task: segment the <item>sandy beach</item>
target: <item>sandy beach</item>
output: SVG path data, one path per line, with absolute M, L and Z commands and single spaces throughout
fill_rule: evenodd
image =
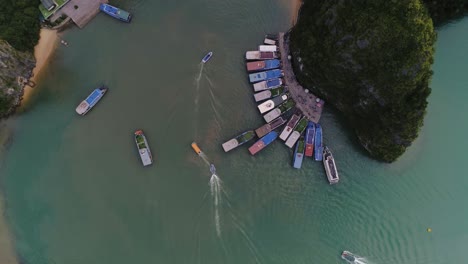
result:
M 58 40 L 58 36 L 57 31 L 53 30 L 45 29 L 41 29 L 40 34 L 40 38 L 39 43 L 35 46 L 34 55 L 36 59 L 36 66 L 33 70 L 33 76 L 31 79 L 36 85 L 41 75 L 41 72 L 47 64 L 53 52 L 57 46 L 59 41 Z M 22 104 L 27 103 L 30 97 L 34 90 L 35 89 L 26 85 L 24 92 Z

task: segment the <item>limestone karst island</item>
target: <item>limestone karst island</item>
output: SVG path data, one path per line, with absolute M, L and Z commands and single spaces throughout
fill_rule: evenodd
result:
M 382 264 L 387 263 L 466 263 L 463 245 L 468 244 L 468 235 L 463 227 L 468 221 L 464 201 L 468 200 L 466 155 L 468 126 L 464 116 L 468 109 L 468 0 L 353 0 L 185 0 L 169 1 L 147 0 L 0 0 L 0 264 L 84 263 L 91 264 L 165 263 L 169 264 L 306 263 Z

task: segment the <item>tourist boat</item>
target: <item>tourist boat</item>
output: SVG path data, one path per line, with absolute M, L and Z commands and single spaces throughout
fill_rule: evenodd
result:
M 278 54 L 275 52 L 269 52 L 251 51 L 247 51 L 245 56 L 246 58 L 246 60 L 261 60 L 274 59 L 278 58 Z
M 268 133 L 279 127 L 285 123 L 286 123 L 286 119 L 285 119 L 280 116 L 281 117 L 279 117 L 268 123 L 255 130 L 256 135 L 260 138 L 267 134 Z
M 302 115 L 298 110 L 297 112 L 293 114 L 287 124 L 283 129 L 280 135 L 280 139 L 282 139 L 283 141 L 287 141 L 286 140 L 292 132 L 294 128 L 299 121 Z
M 283 87 L 279 87 L 273 89 L 267 90 L 257 93 L 254 94 L 254 98 L 256 102 L 262 101 L 267 99 L 275 97 L 280 95 L 284 92 L 284 88 Z
M 287 146 L 291 149 L 298 140 L 304 131 L 306 127 L 308 122 L 305 116 L 303 116 L 300 121 L 299 121 L 291 134 L 286 141 L 285 144 Z
M 272 79 L 264 81 L 263 81 L 253 84 L 254 90 L 256 92 L 277 88 L 281 86 L 282 86 L 283 82 L 282 79 L 278 78 L 274 79 Z
M 213 54 L 213 52 L 209 51 L 211 52 L 209 52 L 203 57 L 202 62 L 202 63 L 206 63 L 211 58 Z
M 264 43 L 264 44 L 269 45 L 276 45 L 276 40 L 269 37 L 270 36 L 265 36 Z
M 84 115 L 88 112 L 95 106 L 108 90 L 108 88 L 104 86 L 102 86 L 92 91 L 90 95 L 77 106 L 76 111 L 79 115 Z
M 315 124 L 315 133 L 314 144 L 315 160 L 317 161 L 321 161 L 323 156 L 322 157 L 323 153 L 322 136 L 322 129 L 320 125 L 321 124 Z
M 304 137 L 300 137 L 299 141 L 297 142 L 296 147 L 294 152 L 293 163 L 293 167 L 297 169 L 300 169 L 302 165 L 304 154 L 305 146 L 305 142 Z
M 338 183 L 339 179 L 338 171 L 337 170 L 335 161 L 331 152 L 328 148 L 329 147 L 325 147 L 323 151 L 323 162 L 328 180 L 330 184 L 333 184 Z
M 128 12 L 108 4 L 101 4 L 100 6 L 100 10 L 105 13 L 119 20 L 127 23 L 131 21 L 132 17 L 130 13 Z
M 251 155 L 254 155 L 263 149 L 271 143 L 277 138 L 278 134 L 277 132 L 273 131 L 271 132 L 270 132 L 256 142 L 249 148 L 249 153 L 250 151 Z
M 143 166 L 147 166 L 152 164 L 153 160 L 149 146 L 145 136 L 142 130 L 138 130 L 134 132 L 135 140 Z
M 249 75 L 249 80 L 252 84 L 253 83 L 270 79 L 273 79 L 283 77 L 284 74 L 282 70 L 276 69 L 274 70 L 272 70 L 261 72 L 250 74 Z
M 313 155 L 314 146 L 315 128 L 315 126 L 313 122 L 309 121 L 308 125 L 306 129 L 305 138 L 305 145 L 306 147 L 305 152 L 305 156 L 310 157 L 314 156 Z
M 288 94 L 283 94 L 283 95 L 275 97 L 262 103 L 258 105 L 258 108 L 261 114 L 265 113 L 271 110 L 275 107 L 279 105 L 285 101 L 289 98 Z
M 258 48 L 259 51 L 262 52 L 276 52 L 278 51 L 278 47 L 275 45 L 260 45 Z
M 203 153 L 202 152 L 200 148 L 198 147 L 197 143 L 193 142 L 191 144 L 192 149 L 196 152 L 195 153 L 199 155 Z
M 366 264 L 366 262 L 362 261 L 360 257 L 348 251 L 343 251 L 341 255 L 341 258 L 345 260 L 347 263 L 352 264 Z
M 249 72 L 254 72 L 258 71 L 276 69 L 280 67 L 282 65 L 281 64 L 280 60 L 276 59 L 274 59 L 270 60 L 258 61 L 248 62 L 246 65 L 248 73 Z
M 288 100 L 263 116 L 265 121 L 266 122 L 270 122 L 278 117 L 291 109 L 295 106 L 295 102 L 292 99 L 288 99 Z
M 255 137 L 255 134 L 253 130 L 249 130 L 241 134 L 234 138 L 229 140 L 222 144 L 222 146 L 225 152 L 227 152 L 251 140 Z

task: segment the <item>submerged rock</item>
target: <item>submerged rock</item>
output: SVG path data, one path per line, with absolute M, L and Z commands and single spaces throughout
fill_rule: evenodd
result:
M 0 118 L 3 118 L 13 113 L 18 105 L 20 104 L 26 82 L 32 77 L 32 71 L 35 66 L 35 60 L 33 54 L 29 52 L 21 52 L 16 50 L 5 41 L 0 40 Z
M 342 112 L 354 129 L 360 142 L 371 155 L 380 160 L 391 162 L 398 158 L 417 136 L 422 125 L 427 103 L 427 98 L 430 93 L 429 83 L 432 75 L 431 66 L 433 62 L 434 45 L 436 38 L 432 22 L 423 4 L 418 0 L 398 1 L 378 0 L 372 1 L 319 0 L 304 2 L 297 25 L 291 30 L 291 47 L 295 71 L 299 82 Z

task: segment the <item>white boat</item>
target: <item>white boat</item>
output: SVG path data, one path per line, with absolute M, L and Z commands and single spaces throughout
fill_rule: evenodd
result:
M 331 152 L 328 148 L 329 147 L 325 147 L 323 151 L 323 162 L 328 180 L 330 184 L 334 184 L 339 182 L 339 177 L 335 161 Z
M 308 122 L 306 118 L 306 117 L 303 116 L 297 124 L 294 129 L 294 130 L 288 138 L 284 144 L 290 148 L 292 148 L 296 142 L 297 142 L 304 131 L 306 127 Z
M 257 106 L 261 114 L 265 113 L 271 110 L 275 107 L 279 105 L 285 101 L 289 98 L 287 94 L 283 94 L 283 95 L 273 98 L 264 102 Z
M 264 44 L 269 45 L 276 45 L 276 41 L 272 39 L 270 39 L 266 37 L 265 36 L 264 43 Z
M 261 52 L 277 52 L 278 48 L 276 45 L 260 45 L 258 49 Z
M 152 164 L 153 160 L 151 152 L 148 143 L 144 134 L 142 130 L 136 130 L 134 134 L 135 138 L 135 142 L 137 146 L 141 160 L 143 164 L 143 166 L 147 166 Z
M 90 95 L 77 106 L 75 110 L 80 115 L 84 115 L 88 112 L 95 106 L 108 90 L 108 88 L 104 86 L 101 86 L 93 91 Z
M 352 264 L 367 264 L 362 258 L 348 251 L 343 251 L 341 255 L 341 258 L 347 262 L 347 263 Z
M 280 139 L 282 139 L 283 141 L 287 141 L 286 140 L 292 132 L 294 128 L 299 121 L 301 117 L 301 115 L 298 111 L 298 113 L 293 114 L 287 124 L 283 129 L 280 135 Z
M 282 79 L 278 78 L 279 79 L 272 79 L 255 83 L 253 85 L 255 93 L 256 92 L 262 91 L 265 90 L 277 88 L 283 85 Z

